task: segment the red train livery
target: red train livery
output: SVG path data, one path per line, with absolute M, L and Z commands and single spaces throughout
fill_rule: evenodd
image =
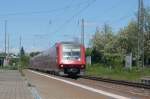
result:
M 83 45 L 73 42 L 59 42 L 61 43 L 57 43 L 51 48 L 46 51 L 43 52 L 34 57 L 30 60 L 30 68 L 33 69 L 45 71 L 54 72 L 60 75 L 70 75 L 79 76 L 84 75 L 86 61 L 85 63 L 85 49 Z

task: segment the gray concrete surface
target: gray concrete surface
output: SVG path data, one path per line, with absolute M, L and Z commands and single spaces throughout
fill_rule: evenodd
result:
M 145 93 L 149 93 L 149 90 L 145 90 L 136 88 L 129 87 L 125 86 L 117 85 L 112 84 L 103 82 L 99 82 L 91 80 L 83 79 L 82 78 L 77 80 L 71 79 L 64 77 L 60 77 L 47 74 L 46 75 L 48 76 L 44 76 L 45 74 L 46 73 L 42 73 L 29 70 L 25 70 L 24 72 L 26 76 L 26 77 L 30 83 L 34 85 L 38 93 L 41 97 L 43 99 L 113 99 L 113 98 L 106 95 L 94 92 L 84 89 L 80 87 L 79 87 L 66 83 L 63 81 L 57 80 L 53 78 L 56 78 L 61 79 L 66 81 L 70 81 L 77 84 L 80 84 L 91 87 L 92 88 L 98 89 L 109 93 L 113 93 L 116 95 L 118 95 L 126 97 L 129 99 L 150 99 L 149 96 L 150 95 Z M 116 98 L 119 99 L 124 99 L 122 98 Z M 141 90 L 142 90 L 144 91 L 142 92 Z M 52 77 L 47 77 L 50 76 Z M 145 91 L 147 92 L 144 92 Z
M 26 76 L 26 77 L 29 81 L 32 85 L 33 84 L 38 92 L 42 99 L 114 99 L 111 97 L 105 96 L 105 95 L 89 91 L 72 85 L 52 79 L 42 76 L 38 75 L 27 70 L 24 71 L 24 72 Z
M 20 75 L 19 71 L 15 70 L 0 70 L 0 99 L 33 99 L 33 97 L 25 82 L 25 81 L 21 75 Z

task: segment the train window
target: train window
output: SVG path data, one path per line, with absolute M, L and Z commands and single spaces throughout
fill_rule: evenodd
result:
M 81 54 L 80 47 L 81 46 L 69 45 L 64 45 L 63 48 L 63 59 L 66 60 L 80 60 L 81 55 L 79 54 Z

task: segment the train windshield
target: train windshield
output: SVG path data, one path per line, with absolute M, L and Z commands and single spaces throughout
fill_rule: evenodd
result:
M 81 52 L 80 54 L 81 50 L 80 52 L 80 46 L 78 45 L 79 46 L 75 45 L 70 45 L 66 44 L 68 45 L 63 45 L 63 59 L 66 60 L 80 60 L 81 54 L 80 56 Z

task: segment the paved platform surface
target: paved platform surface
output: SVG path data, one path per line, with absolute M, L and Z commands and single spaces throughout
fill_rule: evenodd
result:
M 101 94 L 87 90 L 83 88 L 78 87 L 70 84 L 65 83 L 61 81 L 55 80 L 58 78 L 60 77 L 51 76 L 55 78 L 56 78 L 56 79 L 52 79 L 45 76 L 39 75 L 29 70 L 25 70 L 24 72 L 26 76 L 26 77 L 32 85 L 34 85 L 38 93 L 42 99 L 114 99 L 114 98 L 106 96 L 107 95 Z M 117 98 L 120 99 L 124 99 L 122 98 Z M 66 83 L 68 80 L 66 81 L 65 79 Z M 128 98 L 123 98 L 126 99 Z M 64 80 L 63 78 L 62 80 Z
M 0 99 L 33 99 L 33 97 L 25 82 L 23 78 L 19 72 L 20 71 L 14 70 L 0 70 Z

